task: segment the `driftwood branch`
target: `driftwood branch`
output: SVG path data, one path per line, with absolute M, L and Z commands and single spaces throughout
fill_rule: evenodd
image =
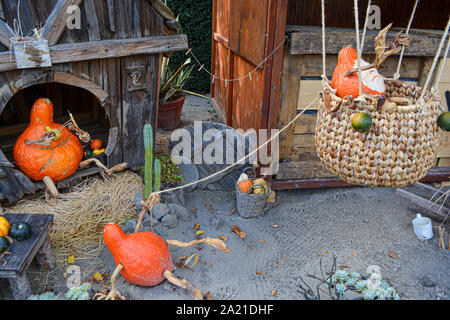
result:
M 177 286 L 188 290 L 193 298 L 196 300 L 203 300 L 203 296 L 202 292 L 198 289 L 197 289 L 189 282 L 185 279 L 180 280 L 171 272 L 169 270 L 165 270 L 163 274 L 169 282 Z

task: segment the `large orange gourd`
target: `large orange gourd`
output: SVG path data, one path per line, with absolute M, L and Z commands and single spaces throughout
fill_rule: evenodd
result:
M 14 159 L 19 169 L 27 176 L 37 181 L 41 180 L 46 176 L 50 177 L 54 181 L 60 181 L 74 174 L 78 167 L 83 155 L 82 145 L 78 139 L 71 131 L 59 124 L 53 122 L 53 104 L 49 99 L 43 98 L 39 98 L 33 105 L 29 125 L 17 140 L 13 150 Z M 48 145 L 36 142 L 50 130 L 54 130 L 57 135 Z
M 340 50 L 338 58 L 338 63 L 334 71 L 331 84 L 332 88 L 337 89 L 336 94 L 342 98 L 350 95 L 354 98 L 359 97 L 359 89 L 358 74 L 354 73 L 349 76 L 345 76 L 346 72 L 357 68 L 357 51 L 349 46 Z M 386 90 L 384 80 L 375 68 L 370 69 L 361 72 L 362 84 L 362 92 L 374 95 L 384 95 Z M 370 64 L 361 59 L 361 66 L 365 66 Z
M 119 226 L 115 224 L 110 224 L 105 226 L 103 232 L 104 242 L 114 258 L 116 265 L 122 264 L 123 268 L 120 273 L 127 282 L 142 286 L 154 286 L 166 279 L 163 273 L 167 270 L 172 271 L 174 267 L 171 257 L 170 251 L 166 242 L 160 237 L 154 233 L 150 232 L 142 232 L 129 234 L 125 234 Z

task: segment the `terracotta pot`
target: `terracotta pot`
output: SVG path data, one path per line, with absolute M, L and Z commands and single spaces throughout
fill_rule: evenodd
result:
M 177 128 L 180 122 L 181 114 L 182 110 L 185 100 L 185 96 L 183 96 L 178 99 L 171 101 L 164 102 L 160 102 L 158 108 L 158 119 L 157 117 L 158 124 L 158 128 L 169 130 Z

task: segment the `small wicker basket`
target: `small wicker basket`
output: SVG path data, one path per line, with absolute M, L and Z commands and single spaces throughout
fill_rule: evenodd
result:
M 263 187 L 264 190 L 266 190 L 263 185 L 256 184 L 251 187 L 247 193 L 244 193 L 239 190 L 238 183 L 236 183 L 235 186 L 236 192 L 237 206 L 237 210 L 239 215 L 244 218 L 255 218 L 263 214 L 267 203 L 267 201 L 272 192 L 272 190 L 269 184 L 267 184 L 267 191 L 263 194 L 252 194 L 251 192 L 254 187 L 259 186 Z
M 440 102 L 439 97 L 427 91 L 424 97 L 425 103 L 417 104 L 422 89 L 414 84 L 409 84 L 397 81 L 386 81 L 386 98 L 395 97 L 408 98 L 413 104 L 405 106 L 396 106 L 390 109 L 378 109 L 375 105 L 365 104 L 358 101 L 347 103 L 328 89 L 323 89 L 315 131 L 315 143 L 318 155 L 329 170 L 337 176 L 350 184 L 378 187 L 386 186 L 399 187 L 414 184 L 423 178 L 435 162 L 437 151 L 439 147 L 439 134 L 437 120 L 440 110 Z M 352 118 L 358 112 L 364 112 L 369 114 L 373 121 L 372 127 L 368 133 L 361 133 L 354 130 L 352 126 Z

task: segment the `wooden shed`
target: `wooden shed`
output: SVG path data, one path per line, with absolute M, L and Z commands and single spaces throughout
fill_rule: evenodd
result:
M 79 126 L 96 138 L 100 137 L 107 146 L 106 152 L 108 167 L 126 161 L 131 169 L 140 169 L 144 162 L 142 128 L 148 122 L 155 128 L 157 113 L 160 66 L 163 53 L 187 49 L 187 37 L 178 34 L 166 35 L 167 28 L 166 21 L 155 10 L 151 0 L 21 0 L 18 8 L 19 0 L 0 0 L 0 7 L 0 200 L 5 198 L 11 201 L 21 198 L 24 194 L 33 192 L 35 186 L 22 174 L 14 168 L 11 151 L 16 139 L 28 124 L 32 104 L 38 97 L 48 97 L 54 104 L 55 122 L 64 123 L 68 120 L 68 110 L 72 113 Z M 11 34 L 6 25 L 13 26 L 19 14 L 23 35 L 28 35 L 35 28 L 44 27 L 44 37 L 48 42 L 52 66 L 41 66 L 39 61 L 31 59 L 37 64 L 32 67 L 23 69 L 16 63 L 10 42 Z M 73 14 L 79 14 L 79 27 L 67 28 Z M 68 186 L 67 181 L 61 181 L 59 186 Z M 90 171 L 76 175 L 87 175 Z
M 321 0 L 213 0 L 212 73 L 224 79 L 236 79 L 249 73 L 263 61 L 268 58 L 251 76 L 239 81 L 212 81 L 211 92 L 215 107 L 225 123 L 235 128 L 245 129 L 268 129 L 281 128 L 292 119 L 315 98 L 321 88 L 322 56 Z M 305 112 L 294 126 L 282 133 L 280 140 L 280 170 L 272 179 L 273 189 L 284 189 L 347 186 L 345 182 L 333 176 L 319 160 L 314 145 L 314 132 L 318 104 Z M 441 0 L 428 0 L 419 2 L 410 34 L 411 44 L 406 50 L 401 69 L 401 80 L 424 84 L 450 14 L 450 7 Z M 339 50 L 346 45 L 356 46 L 354 27 L 353 0 L 326 0 L 326 27 L 327 76 L 331 79 Z M 371 1 L 381 9 L 381 28 L 393 22 L 393 27 L 389 33 L 387 41 L 398 31 L 406 29 L 415 1 L 405 0 L 392 1 L 386 0 Z M 448 133 L 441 132 L 441 144 L 436 165 L 423 182 L 450 180 L 450 137 Z M 374 39 L 379 30 L 367 30 L 363 59 L 373 62 L 374 52 Z M 382 74 L 390 78 L 395 74 L 399 55 L 388 58 L 383 65 Z M 450 89 L 450 60 L 440 84 L 441 97 L 446 108 L 445 92 Z M 359 4 L 360 26 L 364 25 L 368 0 L 360 0 Z M 286 38 L 285 45 L 277 49 Z

